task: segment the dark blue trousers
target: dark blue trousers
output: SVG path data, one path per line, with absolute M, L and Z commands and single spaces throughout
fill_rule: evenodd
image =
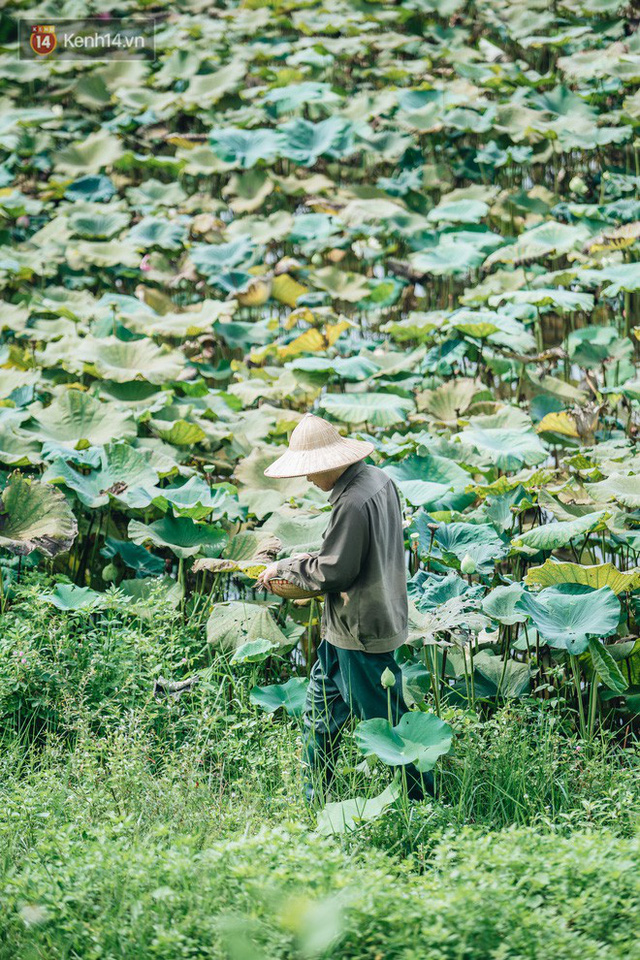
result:
M 335 763 L 343 728 L 352 715 L 363 721 L 374 718 L 389 719 L 389 704 L 392 724 L 396 725 L 408 709 L 402 695 L 402 672 L 392 653 L 374 654 L 339 648 L 323 640 L 318 649 L 318 658 L 312 669 L 303 716 L 303 752 L 302 759 L 305 782 L 304 789 L 306 800 L 311 801 L 317 797 L 324 797 L 335 772 Z M 429 772 L 421 774 L 413 765 L 407 765 L 406 770 L 409 795 L 412 799 L 422 799 L 425 792 L 433 793 L 433 775 Z M 387 690 L 381 683 L 381 677 L 385 669 L 389 669 L 395 677 L 395 685 Z

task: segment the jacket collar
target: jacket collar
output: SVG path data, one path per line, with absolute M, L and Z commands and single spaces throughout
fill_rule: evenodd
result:
M 329 502 L 333 505 L 346 488 L 365 468 L 364 460 L 360 460 L 348 466 L 346 470 L 342 473 L 330 491 L 328 496 Z

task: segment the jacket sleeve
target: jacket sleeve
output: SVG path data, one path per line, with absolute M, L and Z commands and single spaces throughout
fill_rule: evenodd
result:
M 324 535 L 322 545 L 316 556 L 304 559 L 287 559 L 279 561 L 277 565 L 278 575 L 285 577 L 293 583 L 305 590 L 315 590 L 328 593 L 346 591 L 358 576 L 369 548 L 369 520 L 365 509 L 349 504 L 338 504 L 333 507 L 330 521 Z

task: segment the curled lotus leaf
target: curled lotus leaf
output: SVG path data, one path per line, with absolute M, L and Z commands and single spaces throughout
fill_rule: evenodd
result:
M 2 492 L 0 499 L 0 546 L 14 554 L 25 556 L 36 550 L 50 557 L 68 551 L 77 535 L 78 529 L 76 520 L 63 494 L 51 485 L 42 481 L 31 480 L 18 474 L 13 474 Z

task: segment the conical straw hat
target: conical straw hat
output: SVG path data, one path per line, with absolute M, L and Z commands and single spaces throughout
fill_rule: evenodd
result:
M 299 422 L 291 434 L 288 450 L 264 471 L 265 476 L 277 478 L 295 477 L 334 469 L 357 462 L 372 453 L 375 446 L 371 443 L 342 437 L 338 431 L 331 423 L 308 412 Z

